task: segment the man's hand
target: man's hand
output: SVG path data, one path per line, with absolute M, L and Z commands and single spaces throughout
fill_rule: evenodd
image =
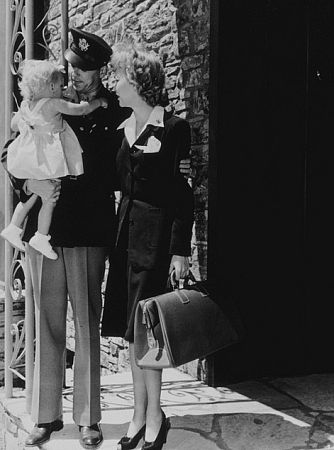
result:
M 179 169 L 181 173 L 187 177 L 190 177 L 191 175 L 191 161 L 188 157 L 187 159 L 182 159 L 179 164 Z
M 27 194 L 31 193 L 36 194 L 44 201 L 50 200 L 55 203 L 58 199 L 60 194 L 61 186 L 61 182 L 59 179 L 47 180 L 36 180 L 28 179 L 25 184 L 26 192 Z

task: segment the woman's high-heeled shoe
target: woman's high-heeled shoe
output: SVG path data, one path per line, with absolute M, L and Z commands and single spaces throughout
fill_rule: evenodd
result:
M 123 436 L 119 442 L 118 443 L 117 449 L 120 450 L 128 450 L 136 448 L 137 445 L 141 438 L 143 438 L 145 433 L 146 425 L 144 425 L 133 437 Z
M 162 422 L 157 436 L 154 442 L 149 442 L 145 441 L 143 446 L 141 450 L 161 450 L 167 439 L 167 435 L 170 428 L 170 419 L 166 417 L 163 411 L 162 412 Z

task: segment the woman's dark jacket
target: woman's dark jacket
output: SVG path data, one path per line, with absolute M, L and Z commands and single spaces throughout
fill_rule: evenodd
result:
M 191 254 L 190 245 L 191 241 L 193 218 L 193 196 L 191 188 L 179 170 L 179 164 L 180 160 L 188 157 L 190 148 L 190 128 L 188 122 L 165 111 L 164 116 L 164 127 L 155 127 L 151 125 L 142 133 L 131 148 L 125 137 L 117 155 L 116 164 L 122 194 L 122 198 L 119 210 L 119 223 L 117 237 L 117 244 L 123 226 L 129 226 L 128 253 L 129 262 L 136 271 L 149 270 L 154 267 L 161 256 L 170 255 L 176 255 L 187 256 Z M 137 151 L 136 145 L 145 145 L 150 136 L 157 138 L 161 143 L 161 149 L 155 153 L 145 153 L 141 150 Z

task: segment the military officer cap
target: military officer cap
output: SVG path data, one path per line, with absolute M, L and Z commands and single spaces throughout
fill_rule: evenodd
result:
M 64 54 L 65 59 L 73 66 L 85 70 L 95 70 L 100 68 L 107 64 L 112 54 L 112 48 L 100 37 L 91 33 L 75 28 L 71 28 L 70 31 L 73 38 L 72 42 Z

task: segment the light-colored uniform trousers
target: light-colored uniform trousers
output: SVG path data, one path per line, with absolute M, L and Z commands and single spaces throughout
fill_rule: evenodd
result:
M 62 416 L 62 396 L 64 365 L 66 345 L 66 321 L 68 298 L 72 304 L 75 329 L 74 385 L 73 410 L 73 420 L 78 425 L 87 426 L 97 423 L 101 420 L 100 393 L 100 336 L 99 329 L 102 303 L 101 296 L 101 285 L 104 273 L 106 249 L 101 247 L 79 247 L 69 248 L 55 247 L 59 259 L 54 261 L 42 256 L 39 252 L 28 246 L 27 252 L 30 265 L 35 305 L 36 339 L 35 361 L 32 406 L 31 418 L 36 423 L 49 423 Z

